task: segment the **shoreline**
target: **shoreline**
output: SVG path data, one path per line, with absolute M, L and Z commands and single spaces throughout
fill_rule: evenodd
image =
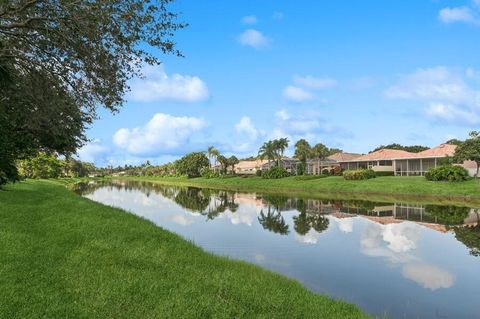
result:
M 202 178 L 196 178 L 188 179 L 184 177 L 175 178 L 171 177 L 166 178 L 142 176 L 133 176 L 129 177 L 107 177 L 113 179 L 155 183 L 173 186 L 196 187 L 244 192 L 255 192 L 269 194 L 273 193 L 291 196 L 324 199 L 342 199 L 363 200 L 383 202 L 398 202 L 406 201 L 411 203 L 462 206 L 476 208 L 480 207 L 480 180 L 472 180 L 461 183 L 435 182 L 426 181 L 423 177 L 378 177 L 374 179 L 362 181 L 347 181 L 340 177 L 329 177 L 306 180 L 297 179 L 293 177 L 275 180 L 268 180 L 257 177 L 235 177 L 206 179 Z

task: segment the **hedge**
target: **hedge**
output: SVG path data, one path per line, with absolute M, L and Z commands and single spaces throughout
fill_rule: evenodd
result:
M 361 169 L 359 170 L 347 170 L 343 172 L 343 177 L 344 175 L 345 180 L 365 180 L 377 177 L 374 171 L 370 169 Z

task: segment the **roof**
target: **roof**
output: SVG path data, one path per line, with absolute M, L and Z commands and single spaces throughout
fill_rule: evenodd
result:
M 454 156 L 457 145 L 447 144 L 442 144 L 438 146 L 418 153 L 416 157 L 441 157 Z
M 476 162 L 472 161 L 464 161 L 463 163 L 463 167 L 467 169 L 476 169 L 477 167 L 477 166 Z
M 261 166 L 269 161 L 266 160 L 255 160 L 251 161 L 241 161 L 237 164 L 235 165 L 235 169 L 252 169 L 261 167 Z
M 380 150 L 364 155 L 363 155 L 351 160 L 343 160 L 340 162 L 347 162 L 351 161 L 356 162 L 367 161 L 371 161 L 388 160 L 404 158 L 414 158 L 418 154 L 407 152 L 408 151 L 389 149 L 380 149 Z
M 342 161 L 346 161 L 355 159 L 361 156 L 361 154 L 339 152 L 338 152 L 334 154 L 333 154 L 328 157 L 329 160 L 338 161 L 336 162 Z

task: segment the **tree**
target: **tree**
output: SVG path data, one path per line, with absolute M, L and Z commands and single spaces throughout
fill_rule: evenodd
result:
M 282 158 L 285 151 L 288 147 L 289 144 L 289 140 L 286 138 L 279 138 L 281 139 L 277 139 L 273 140 L 273 144 L 274 152 L 276 156 L 277 164 L 278 167 L 280 162 L 280 161 Z
M 258 219 L 259 222 L 262 226 L 265 229 L 281 235 L 287 235 L 289 232 L 289 226 L 279 211 L 275 211 L 269 204 L 267 208 L 267 213 L 265 214 L 263 208 L 260 212 Z
M 463 143 L 457 146 L 454 157 L 457 161 L 461 161 L 462 162 L 468 160 L 473 161 L 477 164 L 476 176 L 478 179 L 480 168 L 480 132 L 474 131 L 469 134 L 470 138 L 465 140 Z
M 266 158 L 268 161 L 268 163 L 276 158 L 275 147 L 273 141 L 267 141 L 261 146 L 258 153 L 258 157 L 263 160 L 264 159 Z
M 211 164 L 212 159 L 214 159 L 214 166 L 216 166 L 217 158 L 220 154 L 218 150 L 213 146 L 209 146 L 207 150 L 207 155 L 209 159 L 209 160 Z
M 198 177 L 201 175 L 200 170 L 205 167 L 209 167 L 210 163 L 206 155 L 202 152 L 194 152 L 189 154 L 188 154 L 183 157 L 176 162 L 176 168 L 179 174 L 183 175 L 187 175 L 189 178 Z
M 232 172 L 235 172 L 235 164 L 236 166 L 239 162 L 238 158 L 236 156 L 232 156 L 228 158 L 228 162 L 227 160 L 229 166 L 231 166 Z
M 14 179 L 16 173 L 13 163 L 15 159 L 32 156 L 39 150 L 64 154 L 72 153 L 85 142 L 85 129 L 97 116 L 97 107 L 102 106 L 114 112 L 118 111 L 129 88 L 127 82 L 132 78 L 140 75 L 144 65 L 158 65 L 160 61 L 151 48 L 158 48 L 161 52 L 181 55 L 171 38 L 176 30 L 186 26 L 182 23 L 177 23 L 177 14 L 168 11 L 168 5 L 172 0 L 117 0 L 67 1 L 18 0 L 0 2 L 0 147 L 0 169 Z
M 303 172 L 301 173 L 305 174 L 306 172 L 305 167 L 306 169 L 306 164 L 307 160 L 311 155 L 312 150 L 310 145 L 305 139 L 301 139 L 295 143 L 295 151 L 294 156 L 299 159 L 302 165 Z
M 388 149 L 401 150 L 414 153 L 418 153 L 425 150 L 429 149 L 428 147 L 420 145 L 407 146 L 403 146 L 403 145 L 397 143 L 393 143 L 393 144 L 386 145 L 382 145 L 378 147 L 371 152 L 373 152 L 377 151 L 381 149 Z
M 229 164 L 229 159 L 222 155 L 219 155 L 217 158 L 217 159 L 221 166 L 221 172 L 226 175 Z
M 317 172 L 320 176 L 321 172 L 320 169 L 321 165 L 321 161 L 325 160 L 330 155 L 330 150 L 323 144 L 321 143 L 317 143 L 312 149 L 312 157 L 317 159 Z

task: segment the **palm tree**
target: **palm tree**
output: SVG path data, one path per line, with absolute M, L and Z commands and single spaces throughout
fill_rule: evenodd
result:
M 211 161 L 212 163 L 212 159 L 214 159 L 214 166 L 216 166 L 217 158 L 220 154 L 218 150 L 213 146 L 209 146 L 206 153 L 209 159 L 211 167 L 212 166 Z
M 280 161 L 283 156 L 284 152 L 288 147 L 289 140 L 286 138 L 281 138 L 279 139 L 275 139 L 273 142 L 275 152 L 277 160 L 277 166 L 279 166 Z
M 312 156 L 317 159 L 317 171 L 319 176 L 321 173 L 320 169 L 321 165 L 321 161 L 326 159 L 330 154 L 330 153 L 329 149 L 323 144 L 319 143 L 312 148 Z
M 237 157 L 236 156 L 232 156 L 228 158 L 228 163 L 230 167 L 231 165 L 232 171 L 233 172 L 235 172 L 235 165 L 239 163 L 239 161 Z
M 289 232 L 289 226 L 286 222 L 281 213 L 272 209 L 270 205 L 268 205 L 266 215 L 262 209 L 258 218 L 259 223 L 261 224 L 264 229 L 283 235 L 287 235 Z
M 276 155 L 273 141 L 267 141 L 269 142 L 265 142 L 260 148 L 258 153 L 258 157 L 263 160 L 263 159 L 267 158 L 269 164 L 271 160 L 275 160 Z
M 303 167 L 303 175 L 307 174 L 306 173 L 306 163 L 307 159 L 311 156 L 312 150 L 310 145 L 305 139 L 301 139 L 295 143 L 295 151 L 294 156 L 299 159 Z

